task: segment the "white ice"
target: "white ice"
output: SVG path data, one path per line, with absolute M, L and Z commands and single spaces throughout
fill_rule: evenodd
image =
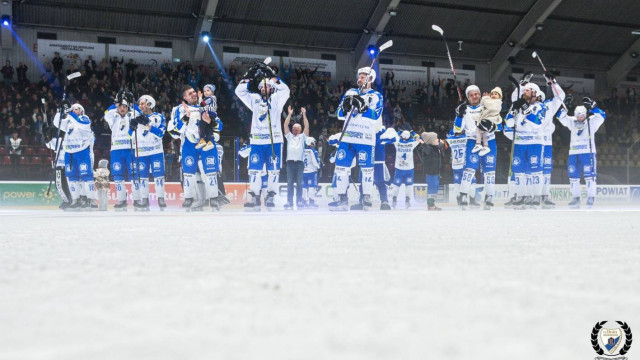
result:
M 217 213 L 62 213 L 55 211 L 0 211 L 0 360 L 32 359 L 91 360 L 110 359 L 155 360 L 172 359 L 351 359 L 374 360 L 441 359 L 588 359 L 596 356 L 590 345 L 590 330 L 598 320 L 623 320 L 640 333 L 640 212 L 635 210 L 549 211 L 459 211 L 449 208 L 437 213 L 424 210 L 335 214 L 325 210 L 250 214 L 231 209 Z M 630 355 L 640 354 L 640 343 L 632 345 Z

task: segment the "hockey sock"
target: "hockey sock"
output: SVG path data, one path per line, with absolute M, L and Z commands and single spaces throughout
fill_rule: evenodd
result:
M 212 198 L 216 198 L 218 195 L 218 184 L 217 182 L 218 178 L 217 173 L 209 173 L 211 174 L 206 174 L 206 182 L 207 198 L 212 199 Z
M 302 192 L 302 196 L 305 201 L 308 201 L 309 197 L 308 192 L 308 188 L 303 188 Z
M 585 180 L 587 187 L 587 196 L 590 197 L 595 197 L 596 193 L 596 181 L 594 177 L 586 177 Z
M 115 186 L 117 198 L 118 202 L 126 201 L 127 199 L 127 194 L 126 187 L 124 181 L 125 180 L 116 180 L 115 182 Z
M 138 181 L 137 180 L 133 180 L 132 183 L 132 196 L 133 200 L 141 201 L 140 185 Z
M 399 191 L 400 187 L 394 184 L 392 184 L 391 187 L 392 197 L 397 198 Z
M 197 173 L 195 176 L 196 180 L 196 184 L 195 189 L 197 199 L 203 201 L 206 197 L 206 189 L 204 181 L 202 175 L 202 173 Z
M 473 169 L 466 168 L 463 173 L 459 190 L 460 193 L 470 194 L 471 187 L 472 183 L 475 178 L 475 170 Z M 474 193 L 469 196 L 474 198 L 475 194 L 475 190 Z
M 267 188 L 269 192 L 277 192 L 278 188 L 279 172 L 279 170 L 269 170 L 268 173 L 268 179 Z
M 405 197 L 414 198 L 414 185 L 412 184 L 410 185 L 405 185 Z
M 571 178 L 570 181 L 570 187 L 572 194 L 573 197 L 580 197 L 580 184 L 579 179 L 575 179 Z
M 183 186 L 184 198 L 194 198 L 195 194 L 196 181 L 195 174 L 185 174 L 187 173 L 183 174 Z
M 527 179 L 526 174 L 522 173 L 516 173 L 515 176 L 515 192 L 520 196 L 525 196 L 528 194 L 526 190 L 527 190 L 526 181 Z
M 257 170 L 249 170 L 248 174 L 249 176 L 249 187 L 251 192 L 255 194 L 259 194 L 262 188 L 263 183 L 262 176 L 261 172 Z
M 160 198 L 164 198 L 165 196 L 165 180 L 164 176 L 162 176 L 154 178 L 155 186 L 155 190 L 156 196 Z
M 495 171 L 489 171 L 484 174 L 485 195 L 490 196 L 494 196 L 495 194 Z
M 346 167 L 342 166 L 336 166 L 334 172 L 334 177 L 333 181 L 336 193 L 337 194 L 346 194 L 349 183 L 350 169 Z
M 380 196 L 381 201 L 384 202 L 388 202 L 387 188 L 385 183 L 383 182 L 377 182 L 376 185 L 378 189 Z
M 368 167 L 364 168 L 365 167 L 361 168 L 362 176 L 362 194 L 365 195 L 371 195 L 373 188 L 373 181 L 374 167 Z
M 542 190 L 542 195 L 550 196 L 551 182 L 551 174 L 543 174 L 544 182 Z
M 541 196 L 542 194 L 544 183 L 542 172 L 538 172 L 531 174 L 532 182 L 533 197 L 534 196 Z
M 514 176 L 512 176 L 508 178 L 508 187 L 509 197 L 513 197 L 516 193 L 517 189 L 516 190 L 515 179 L 512 177 Z
M 141 198 L 146 199 L 144 198 L 148 199 L 149 197 L 149 181 L 147 177 L 147 179 L 141 178 L 140 180 L 140 184 Z
M 88 180 L 90 181 L 86 181 L 82 182 L 82 184 L 84 192 L 88 199 L 97 199 L 94 180 Z
M 79 182 L 77 181 L 68 181 L 69 185 L 69 189 L 71 194 L 71 198 L 73 202 L 80 198 L 81 194 L 80 189 L 81 191 L 81 186 Z

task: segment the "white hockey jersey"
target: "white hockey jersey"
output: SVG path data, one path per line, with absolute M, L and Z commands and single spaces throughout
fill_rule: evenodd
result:
M 352 115 L 347 127 L 346 119 L 348 114 L 343 109 L 343 101 L 346 96 L 359 94 L 359 89 L 354 88 L 347 91 L 341 100 L 337 110 L 338 119 L 344 121 L 343 130 L 344 135 L 342 141 L 346 143 L 357 144 L 361 144 L 375 146 L 376 140 L 376 134 L 382 126 L 383 96 L 378 92 L 372 89 L 365 90 L 363 94 L 360 94 L 368 107 L 368 111 Z
M 464 117 L 456 117 L 454 124 L 454 131 L 457 133 L 463 133 L 469 138 L 475 140 L 476 134 L 477 123 L 484 108 L 482 105 L 479 104 L 475 106 L 468 105 Z M 487 141 L 495 139 L 495 132 L 491 132 L 487 134 Z
M 303 158 L 304 164 L 304 168 L 303 173 L 313 173 L 318 171 L 320 167 L 318 157 L 317 151 L 312 148 L 305 148 L 304 151 Z
M 467 141 L 467 137 L 463 134 L 457 136 L 449 132 L 446 139 L 448 143 L 451 150 L 451 165 L 453 170 L 463 169 L 465 165 L 465 161 Z
M 129 135 L 129 130 L 130 120 L 133 115 L 133 111 L 128 111 L 125 116 L 121 116 L 117 111 L 117 107 L 114 103 L 105 111 L 104 118 L 110 128 L 112 133 L 111 138 L 111 150 L 131 149 L 133 144 L 135 147 L 135 142 L 132 144 L 132 139 Z M 141 113 L 137 105 L 134 104 L 137 114 Z
M 65 153 L 64 148 L 62 145 L 62 141 L 63 143 L 64 139 L 60 139 L 52 138 L 49 142 L 44 145 L 49 149 L 53 150 L 53 159 L 55 159 L 56 155 L 56 146 L 57 146 L 60 153 L 58 156 L 57 163 L 56 161 L 55 167 L 64 167 L 65 165 L 64 159 L 65 157 Z
M 414 169 L 414 165 L 413 150 L 420 144 L 415 139 L 411 138 L 407 140 L 400 139 L 396 142 L 394 144 L 396 151 L 395 168 L 401 170 L 410 170 Z
M 575 116 L 568 116 L 564 110 L 561 113 L 559 117 L 560 122 L 571 131 L 571 138 L 570 142 L 569 155 L 589 153 L 596 153 L 595 134 L 599 128 L 605 121 L 606 115 L 603 111 L 598 108 L 594 108 L 591 115 L 584 122 L 579 122 Z M 588 144 L 591 140 L 591 146 Z
M 252 121 L 250 139 L 250 144 L 262 145 L 271 143 L 271 135 L 274 143 L 283 143 L 283 132 L 281 122 L 281 116 L 283 108 L 290 95 L 289 87 L 282 81 L 278 79 L 280 81 L 269 81 L 270 86 L 275 90 L 269 98 L 269 102 L 265 101 L 260 94 L 249 92 L 249 82 L 243 83 L 239 83 L 234 92 L 252 112 Z M 271 132 L 269 128 L 269 115 L 271 123 Z
M 149 130 L 144 126 L 139 124 L 137 128 L 138 156 L 147 156 L 162 153 L 164 152 L 162 140 L 165 130 L 165 119 L 163 115 L 155 112 L 149 115 L 148 114 L 150 128 Z
M 65 132 L 65 136 L 62 145 L 65 152 L 72 153 L 76 153 L 92 146 L 95 139 L 93 132 L 91 129 L 91 120 L 85 115 L 81 115 L 79 116 L 72 112 L 71 112 L 61 120 L 60 117 L 60 113 L 56 113 L 53 122 L 54 126 Z

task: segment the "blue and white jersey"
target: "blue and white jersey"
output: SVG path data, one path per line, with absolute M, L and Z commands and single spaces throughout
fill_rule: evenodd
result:
M 278 79 L 280 81 L 269 81 L 270 86 L 275 90 L 269 98 L 269 102 L 265 101 L 260 94 L 250 92 L 249 89 L 250 82 L 243 83 L 239 83 L 234 92 L 252 112 L 252 121 L 250 139 L 250 144 L 262 145 L 271 143 L 271 135 L 274 143 L 283 143 L 283 134 L 281 122 L 281 116 L 283 108 L 290 95 L 289 87 L 282 81 Z M 269 113 L 271 121 L 271 131 L 269 128 Z
M 218 143 L 216 143 L 216 147 L 218 156 L 220 170 L 222 170 L 222 164 L 224 152 L 224 149 L 222 145 Z
M 395 168 L 401 170 L 413 170 L 414 166 L 413 151 L 419 144 L 415 139 L 411 138 L 407 140 L 401 139 L 394 143 L 396 149 L 396 153 Z
M 565 110 L 562 110 L 560 116 L 558 117 L 560 122 L 571 131 L 571 135 L 569 155 L 589 153 L 596 153 L 595 137 L 595 133 L 604 122 L 606 117 L 605 112 L 598 108 L 594 108 L 590 116 L 582 122 L 578 121 L 576 117 L 572 116 L 568 116 Z M 589 139 L 591 139 L 591 148 L 589 145 Z M 588 120 L 590 124 L 586 124 Z M 589 128 L 591 133 L 589 136 Z
M 545 119 L 547 111 L 546 107 L 537 101 L 530 105 L 525 114 L 520 111 L 514 116 L 511 112 L 506 116 L 505 121 L 511 128 L 516 122 L 516 133 L 515 144 L 525 145 L 534 144 L 540 144 L 542 140 L 542 124 Z
M 304 168 L 303 173 L 313 173 L 318 171 L 320 167 L 319 162 L 317 151 L 313 148 L 305 148 L 303 158 L 304 164 Z
M 145 156 L 164 153 L 162 140 L 165 130 L 165 119 L 163 115 L 158 113 L 154 113 L 146 115 L 149 119 L 149 125 L 151 126 L 149 130 L 145 126 L 138 124 L 137 129 L 137 139 L 139 156 Z
M 187 110 L 181 105 L 174 107 L 172 114 L 172 126 L 169 128 L 181 134 L 181 140 L 186 140 L 195 144 L 199 142 L 200 138 L 198 125 L 201 118 L 200 108 L 195 105 L 187 105 Z M 185 123 L 182 119 L 188 115 L 189 120 Z
M 465 134 L 461 134 L 456 136 L 453 132 L 448 132 L 446 139 L 448 143 L 451 150 L 451 165 L 453 170 L 463 169 L 465 165 L 466 148 L 467 144 L 467 138 Z
M 65 136 L 62 145 L 66 153 L 77 153 L 92 146 L 95 139 L 93 132 L 91 129 L 91 120 L 85 115 L 78 116 L 73 112 L 71 112 L 61 120 L 60 117 L 60 113 L 56 113 L 53 124 L 61 130 L 65 132 Z
M 476 136 L 476 132 L 477 124 L 480 119 L 480 116 L 485 107 L 479 104 L 475 106 L 468 105 L 465 113 L 463 117 L 456 117 L 454 124 L 454 131 L 457 133 L 464 133 L 469 139 L 475 140 Z M 491 132 L 487 134 L 487 140 L 491 140 L 495 139 L 495 132 Z
M 64 167 L 65 165 L 64 161 L 65 155 L 64 146 L 63 148 L 62 143 L 64 139 L 60 139 L 52 138 L 49 142 L 44 145 L 49 149 L 53 150 L 54 154 L 54 158 L 55 160 L 56 146 L 57 146 L 60 153 L 58 156 L 57 163 L 56 161 L 55 167 Z
M 551 112 L 548 109 L 541 130 L 542 134 L 542 138 L 541 145 L 552 145 L 552 136 L 555 130 L 555 124 L 553 123 L 553 119 L 556 112 Z M 544 105 L 549 109 L 553 109 L 553 104 L 551 99 L 544 102 Z
M 132 111 L 128 111 L 123 117 L 118 113 L 116 104 L 112 104 L 104 113 L 104 118 L 112 132 L 111 139 L 111 151 L 115 150 L 130 149 L 132 144 L 131 143 L 132 139 L 129 135 L 129 129 L 130 119 L 134 116 Z M 135 112 L 139 115 L 141 113 L 137 105 L 134 105 Z
M 343 137 L 342 142 L 354 144 L 361 144 L 375 146 L 376 140 L 376 134 L 382 126 L 383 96 L 378 92 L 372 89 L 367 89 L 361 95 L 358 89 L 354 88 L 347 91 L 342 98 L 337 110 L 337 116 L 339 120 L 345 121 L 343 128 Z M 343 102 L 345 97 L 352 95 L 360 95 L 364 100 L 368 108 L 365 112 L 352 115 L 348 124 L 348 128 L 344 128 L 348 114 L 343 109 Z

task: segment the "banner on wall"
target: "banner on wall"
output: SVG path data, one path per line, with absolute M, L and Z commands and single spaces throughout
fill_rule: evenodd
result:
M 145 72 L 160 70 L 161 66 L 165 61 L 172 62 L 172 48 L 166 48 L 125 45 L 113 44 L 109 44 L 109 57 L 114 57 L 123 58 L 125 65 L 131 58 Z
M 415 90 L 424 88 L 428 83 L 428 76 L 429 68 L 415 66 L 395 65 L 381 64 L 379 67 L 379 72 L 378 77 L 383 84 L 385 81 L 387 72 L 393 72 L 393 85 L 398 85 L 402 88 L 407 88 L 406 94 L 413 94 Z
M 282 60 L 282 67 L 287 66 L 291 69 L 292 77 L 295 77 L 295 69 L 300 68 L 304 70 L 306 69 L 317 70 L 314 74 L 314 78 L 328 82 L 336 79 L 336 61 L 332 60 L 326 60 L 305 58 L 283 57 Z
M 459 82 L 463 85 L 468 82 L 471 84 L 475 84 L 476 81 L 475 70 L 462 70 L 456 69 L 456 77 Z M 429 79 L 453 79 L 453 73 L 450 68 L 439 68 L 435 67 L 433 68 L 429 68 L 430 74 Z M 461 88 L 463 92 L 465 88 Z
M 556 80 L 565 92 L 571 92 L 576 99 L 580 99 L 585 96 L 594 97 L 595 95 L 595 80 L 593 79 L 559 76 Z M 547 86 L 544 76 L 540 74 L 534 74 L 531 81 L 539 86 L 546 94 L 550 98 L 553 93 L 551 88 Z M 523 76 L 520 72 L 512 74 L 514 78 L 519 79 Z
M 69 66 L 75 58 L 77 62 L 76 70 L 83 69 L 77 66 L 84 66 L 84 62 L 90 55 L 99 64 L 103 58 L 106 58 L 106 44 L 83 42 L 56 40 L 37 39 L 38 53 L 38 59 L 43 63 L 50 63 L 51 59 L 54 58 L 56 52 L 60 53 L 60 55 L 64 60 L 64 69 L 68 69 Z
M 228 69 L 230 65 L 234 65 L 236 69 L 242 70 L 255 65 L 258 62 L 263 62 L 269 55 L 246 54 L 240 53 L 229 53 L 225 52 L 223 55 L 223 66 Z M 272 57 L 272 64 L 275 64 L 276 66 L 280 66 L 280 57 Z
M 640 202 L 640 186 L 618 185 L 597 185 L 596 190 L 596 203 L 619 203 Z M 565 205 L 574 199 L 569 185 L 551 185 L 550 194 L 551 201 Z M 509 200 L 508 184 L 496 184 L 495 187 L 494 203 L 501 204 Z M 448 204 L 456 204 L 456 193 L 455 185 L 449 183 Z M 475 199 L 484 199 L 485 193 L 483 185 L 477 185 Z M 584 205 L 587 197 L 586 185 L 581 185 L 581 196 Z

